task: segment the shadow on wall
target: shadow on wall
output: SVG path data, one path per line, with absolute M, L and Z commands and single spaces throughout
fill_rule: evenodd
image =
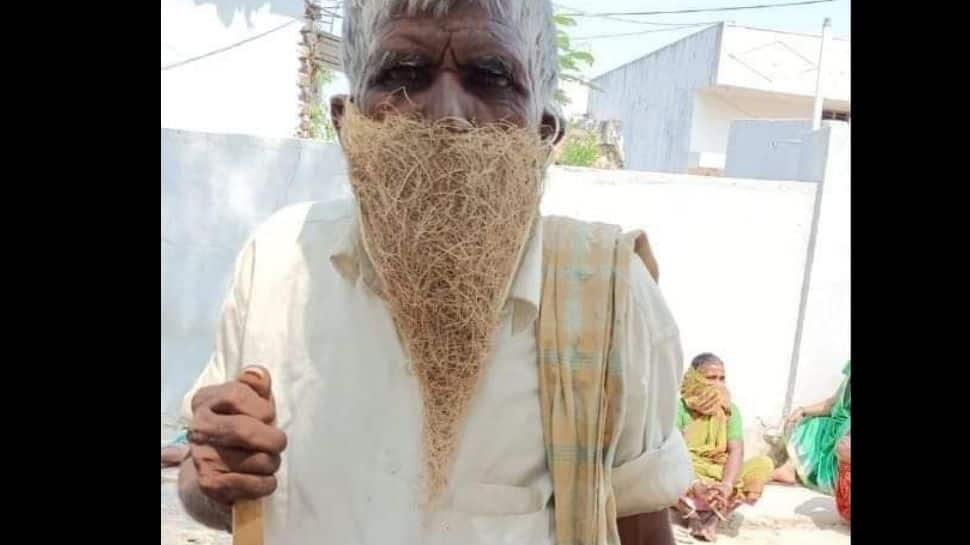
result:
M 218 17 L 224 26 L 229 27 L 237 14 L 242 13 L 249 27 L 253 27 L 252 15 L 268 4 L 270 8 L 270 13 L 295 18 L 303 18 L 305 7 L 303 0 L 194 0 L 195 5 L 213 4 L 216 8 Z
M 162 377 L 161 410 L 163 414 L 177 415 L 180 401 L 208 359 L 214 343 L 217 322 L 229 285 L 237 253 L 253 230 L 275 212 L 286 205 L 306 201 L 326 201 L 349 197 L 349 187 L 345 182 L 345 167 L 339 147 L 318 142 L 287 139 L 263 139 L 251 136 L 210 134 L 162 129 L 161 230 L 161 357 Z

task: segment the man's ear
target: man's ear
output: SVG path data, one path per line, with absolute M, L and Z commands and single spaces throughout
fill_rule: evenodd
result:
M 345 105 L 350 99 L 348 95 L 335 95 L 330 98 L 330 114 L 333 125 L 339 135 L 342 120 L 345 110 Z
M 547 109 L 543 111 L 540 132 L 543 140 L 552 141 L 553 145 L 558 144 L 564 138 L 566 129 L 566 119 L 560 114 L 554 113 Z

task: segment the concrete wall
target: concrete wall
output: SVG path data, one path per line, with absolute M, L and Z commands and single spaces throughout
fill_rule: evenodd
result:
M 712 85 L 715 76 L 720 26 L 714 26 L 699 32 L 643 58 L 608 72 L 594 79 L 594 83 L 600 90 L 590 89 L 588 100 L 588 113 L 598 120 L 620 120 L 622 124 L 626 163 L 628 169 L 668 172 L 686 172 L 690 146 L 693 93 L 697 88 Z
M 176 414 L 181 397 L 201 370 L 214 344 L 215 325 L 228 285 L 235 257 L 253 228 L 283 205 L 309 200 L 325 200 L 349 196 L 349 190 L 343 183 L 345 166 L 342 155 L 337 147 L 312 141 L 263 139 L 254 137 L 207 134 L 162 129 L 161 156 L 161 366 L 162 378 L 161 411 Z
M 680 327 L 686 359 L 708 350 L 721 356 L 727 364 L 729 384 L 749 426 L 759 417 L 774 422 L 781 416 L 788 379 L 802 277 L 816 184 L 793 182 L 771 182 L 640 172 L 561 168 L 554 173 L 543 202 L 543 212 L 616 223 L 628 228 L 645 228 L 660 264 L 660 285 Z
M 791 357 L 817 183 L 716 178 L 630 171 L 555 168 L 551 171 L 542 212 L 617 223 L 647 230 L 661 267 L 661 288 L 680 326 L 686 357 L 710 350 L 726 359 L 732 389 L 749 425 L 756 425 L 758 417 L 775 423 L 781 416 L 789 381 Z M 338 147 L 310 141 L 264 139 L 162 130 L 162 413 L 177 411 L 178 402 L 207 359 L 214 340 L 215 324 L 236 253 L 250 231 L 273 211 L 291 202 L 349 197 L 344 164 Z M 809 292 L 796 399 L 811 398 L 836 387 L 840 362 L 847 358 L 848 318 L 847 183 L 827 186 L 845 192 L 822 203 L 836 205 L 836 212 L 823 212 L 819 228 L 817 268 Z M 828 153 L 830 141 L 810 141 L 818 153 Z M 823 160 L 805 166 L 806 171 L 827 163 Z M 827 177 L 836 170 L 824 168 Z
M 810 119 L 812 110 L 812 99 L 805 97 L 783 97 L 728 88 L 714 87 L 695 91 L 690 145 L 691 159 L 689 166 L 698 166 L 693 159 L 702 154 L 719 156 L 720 164 L 708 166 L 724 169 L 729 151 L 729 142 L 731 138 L 732 124 L 741 120 L 785 120 L 790 121 Z M 792 179 L 790 176 L 773 179 Z
M 732 122 L 725 169 L 725 176 L 730 177 L 775 180 L 800 180 L 800 164 L 803 140 L 811 131 L 811 121 L 770 120 L 741 120 Z
M 302 0 L 162 0 L 161 5 L 161 127 L 220 133 L 255 134 L 272 137 L 289 137 L 294 135 L 298 122 L 298 48 L 304 8 Z M 172 65 L 233 45 L 239 45 L 180 66 Z M 246 43 L 239 43 L 250 38 L 256 38 Z
M 562 108 L 564 114 L 567 120 L 575 117 L 584 115 L 588 109 L 588 104 L 590 89 L 586 86 L 579 83 L 568 81 L 561 81 L 559 87 L 571 102 Z
M 817 78 L 817 65 L 821 40 L 820 35 L 797 34 L 729 25 L 725 25 L 722 41 L 716 84 L 720 86 L 737 87 L 814 98 Z M 832 39 L 825 60 L 825 96 L 848 104 L 851 95 L 850 74 L 851 41 L 845 39 Z
M 815 151 L 802 153 L 807 157 L 827 157 L 822 170 L 822 192 L 814 254 L 811 265 L 798 366 L 794 384 L 793 406 L 817 402 L 833 394 L 839 382 L 842 368 L 851 355 L 851 132 L 849 124 L 841 122 L 826 122 L 820 131 L 811 134 L 806 144 Z M 803 177 L 815 176 L 818 170 L 818 161 L 805 160 Z

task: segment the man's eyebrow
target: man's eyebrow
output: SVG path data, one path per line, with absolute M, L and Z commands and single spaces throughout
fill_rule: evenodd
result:
M 395 66 L 426 66 L 431 64 L 431 59 L 428 55 L 421 53 L 397 51 L 384 51 L 380 56 L 375 64 L 376 72 L 380 72 Z

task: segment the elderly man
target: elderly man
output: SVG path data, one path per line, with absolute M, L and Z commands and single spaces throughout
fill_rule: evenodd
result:
M 647 267 L 653 268 L 643 237 L 623 235 L 613 226 L 537 216 L 543 176 L 563 127 L 552 101 L 558 80 L 553 12 L 548 0 L 357 0 L 344 3 L 344 62 L 352 96 L 334 98 L 331 111 L 350 168 L 353 202 L 298 205 L 278 212 L 255 232 L 238 256 L 232 287 L 224 305 L 215 352 L 186 401 L 191 453 L 180 469 L 180 497 L 189 514 L 213 528 L 231 529 L 231 505 L 242 500 L 263 500 L 267 544 L 673 544 L 666 511 L 691 484 L 690 459 L 674 424 L 682 359 L 678 330 Z

